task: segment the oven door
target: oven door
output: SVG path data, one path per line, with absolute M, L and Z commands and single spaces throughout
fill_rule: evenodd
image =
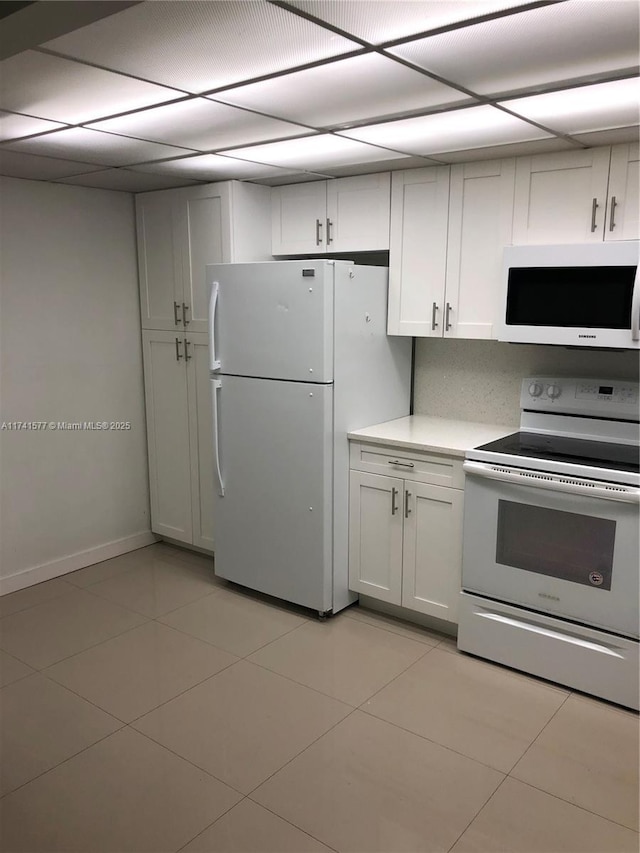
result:
M 625 487 L 606 487 L 600 483 L 555 475 L 540 474 L 520 469 L 468 461 L 463 465 L 466 473 L 462 589 L 541 612 L 549 613 L 631 637 L 638 637 L 639 553 L 639 490 Z

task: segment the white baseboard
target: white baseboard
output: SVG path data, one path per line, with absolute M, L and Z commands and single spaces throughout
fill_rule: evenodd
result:
M 0 596 L 16 591 L 120 555 L 149 545 L 158 541 L 159 537 L 150 531 L 145 531 L 67 556 L 0 578 Z

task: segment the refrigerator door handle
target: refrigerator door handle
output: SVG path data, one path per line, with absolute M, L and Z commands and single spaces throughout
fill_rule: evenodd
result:
M 217 394 L 221 387 L 221 379 L 212 380 L 212 397 L 213 423 L 213 444 L 215 468 L 218 484 L 218 492 L 221 497 L 224 497 L 224 485 L 222 479 L 220 465 L 219 439 L 218 428 L 218 405 Z
M 219 290 L 219 281 L 213 281 L 212 286 L 209 303 L 209 345 L 210 367 L 210 371 L 218 371 L 222 368 L 220 360 L 216 358 L 215 337 L 215 322 L 217 309 Z

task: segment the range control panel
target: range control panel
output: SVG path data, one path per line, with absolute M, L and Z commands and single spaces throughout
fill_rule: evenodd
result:
M 631 381 L 540 376 L 524 378 L 521 391 L 521 409 L 530 411 L 553 412 L 557 414 L 580 415 L 610 419 L 618 419 L 634 421 L 640 421 L 639 384 Z

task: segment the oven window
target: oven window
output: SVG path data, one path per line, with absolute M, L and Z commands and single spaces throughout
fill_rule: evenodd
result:
M 507 501 L 499 499 L 497 535 L 496 563 L 605 590 L 611 589 L 616 521 Z

